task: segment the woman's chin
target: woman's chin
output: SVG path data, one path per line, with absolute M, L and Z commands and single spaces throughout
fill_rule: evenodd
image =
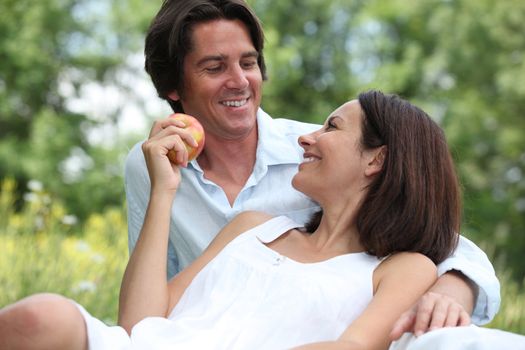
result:
M 296 174 L 292 179 L 291 183 L 293 188 L 307 196 L 315 200 L 315 195 L 309 188 L 312 186 L 305 186 L 311 182 L 306 179 L 306 178 L 301 176 L 300 174 Z

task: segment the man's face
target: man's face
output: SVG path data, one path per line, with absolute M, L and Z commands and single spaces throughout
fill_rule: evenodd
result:
M 247 27 L 240 21 L 235 21 L 221 19 L 197 24 L 193 27 L 192 42 L 192 49 L 187 55 L 184 62 L 184 89 L 182 95 L 176 91 L 169 95 L 173 99 L 180 99 L 185 113 L 195 116 L 203 125 L 208 137 L 216 137 L 233 140 L 246 138 L 250 135 L 256 135 L 256 113 L 261 101 L 262 77 L 261 72 L 257 62 L 258 54 L 253 45 Z

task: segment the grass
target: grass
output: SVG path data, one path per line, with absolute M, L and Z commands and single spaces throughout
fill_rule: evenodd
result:
M 116 321 L 120 283 L 128 259 L 127 240 L 127 230 L 124 208 L 111 209 L 102 214 L 92 215 L 83 226 L 76 225 L 74 217 L 69 216 L 58 202 L 50 200 L 45 193 L 32 193 L 27 199 L 22 211 L 16 213 L 12 210 L 14 201 L 13 193 L 14 183 L 7 181 L 3 184 L 0 194 L 0 245 L 2 252 L 0 256 L 0 307 L 34 293 L 43 292 L 59 293 L 75 300 L 84 306 L 91 314 L 113 325 Z
M 7 180 L 0 186 L 0 245 L 2 253 L 0 257 L 0 307 L 4 306 L 31 294 L 42 292 L 60 293 L 75 300 L 85 307 L 91 314 L 109 324 L 115 324 L 117 315 L 118 297 L 121 280 L 128 257 L 126 220 L 124 208 L 116 208 L 101 214 L 93 214 L 84 225 L 75 224 L 75 218 L 68 215 L 59 201 L 53 200 L 38 187 L 25 197 L 25 204 L 20 212 L 14 212 L 14 182 Z M 502 303 L 499 313 L 487 327 L 496 328 L 525 335 L 525 282 L 517 283 L 502 268 L 498 274 L 502 287 Z

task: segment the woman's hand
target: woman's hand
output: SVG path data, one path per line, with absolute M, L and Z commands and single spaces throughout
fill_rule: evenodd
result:
M 167 118 L 155 122 L 150 132 L 149 139 L 142 144 L 142 148 L 146 162 L 151 183 L 152 192 L 157 191 L 161 191 L 164 193 L 175 193 L 180 183 L 180 167 L 170 162 L 167 156 L 169 150 L 174 149 L 177 154 L 177 162 L 186 168 L 188 161 L 188 153 L 185 146 L 185 142 L 191 146 L 196 147 L 197 143 L 190 134 L 184 128 L 186 124 L 173 118 Z

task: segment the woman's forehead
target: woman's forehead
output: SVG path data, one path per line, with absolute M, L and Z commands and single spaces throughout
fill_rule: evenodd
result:
M 362 111 L 358 100 L 352 100 L 347 102 L 340 106 L 330 114 L 329 118 L 334 116 L 338 116 L 344 119 L 349 120 L 353 119 L 360 116 Z

